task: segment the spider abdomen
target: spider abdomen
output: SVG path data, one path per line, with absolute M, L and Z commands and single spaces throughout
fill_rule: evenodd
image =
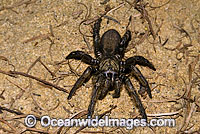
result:
M 115 30 L 113 29 L 109 29 L 111 30 L 106 31 L 102 36 L 100 43 L 102 48 L 103 53 L 107 55 L 115 55 L 117 51 L 120 41 L 121 37 L 119 33 Z

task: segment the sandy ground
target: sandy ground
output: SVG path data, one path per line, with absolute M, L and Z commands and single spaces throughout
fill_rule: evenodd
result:
M 92 37 L 85 37 L 86 43 L 82 35 L 79 31 L 79 24 L 85 19 L 92 19 L 101 14 L 107 9 L 121 6 L 107 15 L 118 21 L 120 23 L 103 18 L 101 30 L 101 35 L 107 30 L 113 28 L 117 30 L 122 36 L 125 32 L 129 20 L 129 16 L 133 16 L 129 28 L 132 33 L 132 40 L 128 48 L 125 58 L 135 55 L 140 55 L 150 60 L 155 66 L 157 70 L 153 71 L 145 67 L 138 67 L 147 79 L 152 90 L 153 99 L 150 99 L 147 95 L 141 98 L 147 114 L 149 115 L 148 119 L 157 118 L 168 118 L 175 119 L 176 123 L 176 127 L 138 127 L 128 130 L 124 127 L 85 128 L 79 133 L 111 133 L 126 134 L 130 133 L 143 134 L 163 134 L 186 133 L 200 133 L 200 74 L 200 63 L 199 59 L 200 49 L 200 0 L 171 0 L 168 4 L 168 0 L 155 0 L 143 1 L 147 4 L 146 9 L 156 36 L 155 40 L 148 34 L 150 30 L 149 25 L 141 16 L 141 14 L 130 5 L 131 1 L 115 0 L 111 0 L 106 3 L 101 3 L 104 1 L 87 0 L 83 1 L 67 0 L 0 0 L 0 102 L 0 106 L 26 114 L 32 114 L 36 116 L 48 115 L 52 118 L 69 118 L 78 113 L 83 114 L 89 105 L 92 88 L 92 82 L 90 81 L 85 85 L 77 90 L 76 94 L 69 102 L 67 99 L 68 94 L 29 78 L 21 76 L 14 78 L 2 73 L 12 70 L 27 73 L 36 77 L 42 79 L 59 86 L 69 91 L 79 76 L 87 66 L 79 61 L 71 60 L 69 65 L 77 72 L 75 76 L 66 61 L 58 65 L 72 51 L 77 50 L 81 50 L 86 52 L 93 56 L 92 47 Z M 131 118 L 140 117 L 138 110 L 123 87 L 120 98 L 114 100 L 110 94 L 96 104 L 95 115 L 99 115 L 107 111 L 113 106 L 118 106 L 108 114 L 110 118 Z M 0 114 L 0 133 L 15 133 L 27 130 L 25 133 L 33 133 L 34 130 L 42 132 L 55 133 L 60 131 L 60 133 L 74 133 L 79 127 L 68 128 L 50 127 L 43 128 L 38 122 L 34 129 L 27 128 L 24 124 L 24 117 L 2 110 Z M 84 35 L 91 35 L 91 27 L 94 23 L 87 25 L 81 25 L 81 30 Z M 40 56 L 40 61 L 45 64 L 52 74 L 38 61 L 28 72 L 28 70 Z M 132 79 L 135 89 L 139 88 L 138 83 L 135 79 Z M 161 114 L 166 116 L 157 116 Z M 166 4 L 160 7 L 158 6 Z

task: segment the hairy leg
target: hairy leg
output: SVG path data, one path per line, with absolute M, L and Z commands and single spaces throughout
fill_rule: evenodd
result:
M 100 90 L 104 83 L 104 79 L 105 80 L 103 76 L 100 75 L 97 80 L 94 86 L 94 88 L 92 92 L 91 100 L 88 108 L 88 112 L 87 116 L 88 118 L 92 118 L 92 116 L 94 112 L 95 105 L 97 101 L 97 99 L 98 99 L 100 94 Z
M 93 66 L 98 64 L 99 62 L 99 61 L 93 58 L 89 55 L 82 51 L 74 51 L 70 53 L 66 58 L 67 60 L 70 59 L 80 60 L 85 63 L 89 65 L 93 65 Z
M 125 62 L 125 66 L 127 67 L 133 65 L 133 66 L 137 65 L 146 66 L 155 71 L 157 70 L 155 69 L 154 65 L 145 58 L 141 56 L 135 56 L 128 58 Z
M 77 89 L 83 85 L 83 83 L 87 82 L 91 77 L 94 69 L 90 66 L 83 72 L 83 73 L 76 82 L 71 90 L 67 99 L 69 99 L 67 100 L 71 99 L 74 94 L 75 93 Z
M 146 90 L 148 95 L 149 95 L 150 98 L 152 98 L 151 90 L 149 86 L 148 82 L 138 68 L 134 66 L 132 66 L 132 72 L 131 72 L 138 81 L 139 81 L 140 85 L 140 91 L 138 92 L 142 92 L 142 90 L 144 90 L 145 87 L 145 91 Z
M 102 18 L 98 19 L 96 23 L 94 24 L 93 31 L 93 37 L 94 51 L 95 55 L 97 58 L 102 56 L 102 53 L 100 49 L 101 45 L 100 47 L 100 37 L 99 33 L 100 29 L 100 26 L 102 19 L 100 19 Z
M 121 85 L 122 85 L 120 80 L 118 79 L 116 80 L 115 81 L 115 88 L 114 86 L 115 90 L 115 91 L 113 95 L 113 98 L 119 98 L 120 97 L 120 93 Z
M 104 99 L 107 94 L 109 90 L 110 84 L 111 86 L 111 81 L 107 79 L 105 80 L 104 81 L 104 88 L 101 89 L 100 94 L 98 99 L 100 100 Z
M 127 90 L 130 96 L 130 97 L 134 98 L 135 101 L 137 105 L 142 116 L 142 118 L 147 120 L 147 116 L 145 110 L 139 97 L 137 93 L 130 80 L 128 77 L 125 77 L 124 83 L 125 83 L 126 90 Z
M 123 36 L 119 45 L 119 48 L 120 54 L 122 57 L 121 58 L 125 57 L 124 56 L 125 50 L 127 48 L 128 44 L 131 39 L 131 33 L 128 29 L 125 34 Z

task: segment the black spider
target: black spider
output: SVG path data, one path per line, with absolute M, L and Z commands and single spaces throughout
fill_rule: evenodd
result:
M 139 81 L 140 87 L 139 93 L 140 92 L 148 91 L 147 92 L 150 98 L 152 99 L 151 90 L 147 81 L 140 71 L 135 65 L 139 65 L 146 66 L 155 71 L 156 70 L 152 63 L 151 64 L 148 60 L 141 56 L 135 56 L 131 57 L 124 61 L 122 60 L 124 56 L 125 50 L 127 48 L 128 44 L 131 39 L 131 33 L 128 29 L 121 39 L 120 34 L 116 30 L 112 29 L 105 32 L 101 38 L 99 34 L 100 28 L 100 24 L 103 19 L 98 19 L 98 21 L 94 24 L 93 33 L 94 52 L 97 59 L 92 58 L 91 56 L 87 54 L 82 51 L 74 51 L 69 54 L 65 59 L 73 59 L 80 60 L 85 63 L 91 66 L 87 67 L 87 68 L 76 82 L 73 87 L 69 94 L 68 99 L 71 99 L 75 92 L 80 87 L 85 83 L 89 81 L 89 80 L 93 75 L 94 88 L 92 92 L 91 100 L 88 109 L 88 115 L 87 113 L 88 118 L 91 118 L 93 114 L 95 105 L 98 99 L 101 100 L 106 96 L 108 92 L 114 90 L 113 98 L 117 98 L 120 97 L 120 90 L 123 84 L 124 84 L 127 91 L 130 96 L 134 99 L 136 103 L 139 108 L 142 118 L 147 119 L 147 115 L 139 97 L 130 80 L 128 77 L 131 74 Z

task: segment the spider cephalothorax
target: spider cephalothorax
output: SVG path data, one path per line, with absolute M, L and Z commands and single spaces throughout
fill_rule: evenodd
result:
M 74 51 L 69 54 L 65 59 L 73 59 L 80 60 L 85 63 L 91 66 L 87 67 L 87 68 L 76 82 L 73 87 L 69 94 L 68 99 L 71 99 L 77 89 L 89 80 L 93 76 L 94 87 L 92 92 L 91 101 L 88 108 L 88 118 L 92 117 L 94 110 L 95 104 L 98 99 L 101 100 L 106 96 L 108 92 L 114 90 L 113 98 L 117 98 L 120 97 L 120 90 L 124 84 L 127 91 L 129 95 L 134 99 L 136 103 L 139 108 L 142 118 L 147 119 L 147 115 L 139 97 L 130 80 L 128 77 L 130 74 L 136 78 L 139 82 L 140 86 L 140 91 L 146 91 L 151 99 L 152 97 L 151 90 L 147 81 L 140 71 L 135 65 L 139 65 L 146 66 L 155 71 L 156 70 L 152 63 L 151 64 L 148 60 L 141 56 L 134 56 L 129 58 L 124 61 L 123 59 L 125 51 L 131 38 L 131 33 L 128 29 L 121 39 L 120 34 L 116 30 L 112 29 L 107 31 L 103 34 L 101 39 L 99 34 L 100 28 L 100 24 L 103 19 L 99 19 L 94 25 L 93 32 L 94 54 L 95 52 L 96 59 L 92 58 L 91 56 L 87 54 L 82 51 Z

